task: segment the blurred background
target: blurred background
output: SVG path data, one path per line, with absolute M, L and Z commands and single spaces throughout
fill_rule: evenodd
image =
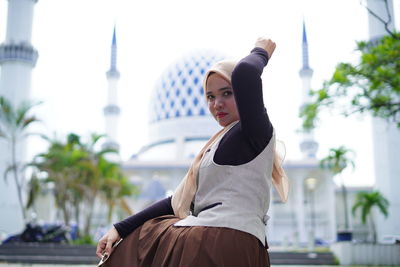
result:
M 373 241 L 372 226 L 350 212 L 359 192 L 375 192 L 378 179 L 376 167 L 374 143 L 372 119 L 368 112 L 345 117 L 335 108 L 321 110 L 317 127 L 310 132 L 302 129 L 303 118 L 299 117 L 301 107 L 312 101 L 308 91 L 322 89 L 324 81 L 330 80 L 338 63 L 347 62 L 356 65 L 361 60 L 356 41 L 365 41 L 389 34 L 368 14 L 367 6 L 374 9 L 378 1 L 339 0 L 269 1 L 155 1 L 59 1 L 10 0 L 0 2 L 1 80 L 0 94 L 16 106 L 23 101 L 42 102 L 28 110 L 39 121 L 30 124 L 26 132 L 40 134 L 26 138 L 20 134 L 16 155 L 20 162 L 31 163 L 29 167 L 19 171 L 23 202 L 28 204 L 32 191 L 32 176 L 40 183 L 35 202 L 22 217 L 12 174 L 16 169 L 10 169 L 8 179 L 0 181 L 0 204 L 5 213 L 0 220 L 0 229 L 4 237 L 22 230 L 27 221 L 65 222 L 65 214 L 57 199 L 57 190 L 68 191 L 75 185 L 58 188 L 56 179 L 50 180 L 57 172 L 52 165 L 57 142 L 73 153 L 76 144 L 84 158 L 97 157 L 92 163 L 97 167 L 102 160 L 119 166 L 118 194 L 110 193 L 112 185 L 104 183 L 99 195 L 92 193 L 79 204 L 82 214 L 90 217 L 91 230 L 87 232 L 95 239 L 100 235 L 97 230 L 170 194 L 185 173 L 192 159 L 205 142 L 218 128 L 209 114 L 202 97 L 202 74 L 214 62 L 223 58 L 241 59 L 250 52 L 258 36 L 270 37 L 278 45 L 262 76 L 265 105 L 276 130 L 278 139 L 285 145 L 285 167 L 292 181 L 291 200 L 284 206 L 274 194 L 270 212 L 271 220 L 267 228 L 273 245 L 299 248 L 330 244 L 336 240 L 338 231 L 351 232 L 357 241 Z M 350 158 L 345 164 L 339 163 L 340 171 L 332 170 L 332 162 L 324 166 L 319 163 L 338 146 Z M 400 0 L 388 1 L 391 8 L 391 30 L 399 29 Z M 0 170 L 4 173 L 10 165 L 10 144 L 2 140 Z M 392 222 L 391 232 L 378 229 L 380 240 L 400 234 L 398 222 Z M 73 215 L 74 205 L 72 199 L 64 209 L 71 210 L 71 221 L 82 231 L 88 226 Z M 110 175 L 106 173 L 95 178 L 102 181 Z M 390 174 L 385 183 L 389 186 L 394 178 Z M 102 202 L 116 209 L 102 209 Z M 113 199 L 124 200 L 120 203 L 108 203 Z M 93 188 L 90 171 L 88 186 Z M 384 0 L 380 9 L 385 16 Z M 93 133 L 107 135 L 94 138 Z M 73 175 L 82 176 L 82 169 Z M 350 200 L 342 197 L 345 192 Z

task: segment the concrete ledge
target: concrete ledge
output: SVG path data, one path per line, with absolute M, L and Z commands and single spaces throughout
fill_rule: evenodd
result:
M 364 243 L 338 242 L 331 245 L 331 249 L 339 260 L 341 265 L 385 265 L 389 266 L 400 265 L 400 245 L 392 245 L 380 244 Z

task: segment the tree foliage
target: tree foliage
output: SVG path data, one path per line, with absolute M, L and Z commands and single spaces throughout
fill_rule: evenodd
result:
M 319 113 L 324 108 L 340 110 L 345 117 L 357 113 L 359 114 L 368 113 L 375 117 L 383 118 L 396 123 L 400 129 L 400 33 L 394 33 L 377 40 L 368 42 L 362 41 L 357 43 L 356 51 L 360 53 L 359 61 L 357 64 L 345 63 L 340 63 L 337 65 L 334 73 L 330 80 L 324 82 L 322 89 L 311 91 L 312 101 L 304 106 L 300 111 L 300 115 L 303 119 L 303 130 L 308 131 L 316 127 Z
M 343 146 L 336 148 L 331 148 L 327 156 L 320 161 L 320 167 L 326 169 L 330 170 L 334 176 L 339 175 L 341 180 L 341 188 L 343 203 L 343 209 L 345 221 L 345 227 L 344 225 L 345 230 L 349 230 L 349 226 L 347 198 L 347 191 L 341 174 L 344 170 L 350 166 L 354 168 L 355 165 L 353 159 L 354 155 L 353 151 Z
M 354 155 L 354 151 L 343 146 L 341 146 L 337 148 L 331 148 L 329 151 L 328 155 L 322 159 L 321 159 L 320 163 L 320 167 L 325 169 L 329 169 L 334 175 L 340 174 L 343 170 L 350 166 L 353 168 L 355 167 L 354 161 L 353 159 Z
M 98 143 L 103 137 L 102 135 L 92 134 L 88 142 L 82 142 L 80 136 L 73 134 L 69 134 L 64 142 L 44 137 L 49 141 L 50 145 L 47 151 L 36 156 L 31 165 L 37 169 L 34 173 L 32 179 L 34 185 L 39 184 L 43 187 L 47 187 L 48 183 L 52 185 L 55 202 L 56 206 L 62 211 L 65 224 L 69 225 L 72 218 L 80 225 L 83 225 L 83 235 L 89 235 L 90 231 L 93 214 L 97 201 L 102 201 L 108 206 L 110 218 L 116 204 L 124 203 L 121 206 L 126 210 L 128 206 L 124 201 L 124 197 L 131 195 L 136 192 L 135 187 L 129 183 L 127 178 L 123 175 L 120 165 L 107 159 L 106 156 L 117 152 L 111 149 L 98 149 Z M 33 199 L 38 195 L 31 191 L 31 195 Z M 31 188 L 37 190 L 37 186 Z M 29 203 L 34 203 L 32 199 Z
M 376 208 L 386 217 L 388 216 L 388 212 L 389 202 L 379 191 L 375 191 L 371 192 L 360 192 L 356 195 L 356 199 L 355 203 L 352 208 L 352 212 L 354 217 L 359 209 L 360 211 L 362 224 L 367 224 L 367 219 L 369 216 L 371 224 L 373 235 L 373 241 L 376 242 L 376 228 L 374 220 L 373 222 L 372 209 Z
M 20 152 L 21 150 L 20 146 L 29 134 L 27 130 L 29 126 L 38 121 L 38 120 L 35 116 L 30 114 L 31 109 L 36 105 L 41 104 L 39 103 L 22 102 L 18 106 L 14 106 L 9 100 L 2 96 L 0 96 L 0 138 L 4 139 L 8 145 L 8 151 L 1 151 L 9 156 L 6 168 L 4 173 L 4 177 L 6 181 L 9 176 L 12 176 L 16 185 L 18 199 L 20 206 L 23 219 L 26 220 L 26 211 L 23 198 L 24 194 L 23 193 L 25 186 L 25 163 L 20 160 L 22 156 Z

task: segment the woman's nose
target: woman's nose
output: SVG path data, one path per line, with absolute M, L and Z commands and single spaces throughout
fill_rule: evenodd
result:
M 223 100 L 218 98 L 216 98 L 214 102 L 214 105 L 216 109 L 219 108 L 221 108 L 223 105 Z

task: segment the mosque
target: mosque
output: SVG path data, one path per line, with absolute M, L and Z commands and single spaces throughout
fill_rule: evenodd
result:
M 131 202 L 135 210 L 139 210 L 158 200 L 170 195 L 187 171 L 192 160 L 203 145 L 219 127 L 209 113 L 204 98 L 202 84 L 203 76 L 209 67 L 215 62 L 227 56 L 212 50 L 200 50 L 182 56 L 170 65 L 161 75 L 155 86 L 150 102 L 149 143 L 145 145 L 127 161 L 123 163 L 123 170 L 132 183 L 140 187 L 141 193 L 137 200 Z M 289 159 L 284 162 L 284 167 L 290 180 L 291 187 L 288 203 L 283 204 L 274 190 L 269 213 L 270 218 L 266 229 L 270 244 L 292 244 L 296 246 L 304 245 L 315 239 L 330 243 L 336 239 L 336 230 L 343 224 L 340 197 L 330 173 L 319 168 L 319 161 L 316 157 L 318 146 L 312 133 L 301 135 L 299 144 L 304 157 L 296 160 Z M 39 54 L 30 43 L 33 8 L 38 0 L 8 0 L 9 5 L 6 40 L 0 46 L 0 95 L 9 96 L 14 104 L 29 98 L 30 76 Z M 119 147 L 117 138 L 119 112 L 117 92 L 120 73 L 117 67 L 117 36 L 114 28 L 112 40 L 110 69 L 107 73 L 108 85 L 108 95 L 107 104 L 104 108 L 105 128 L 108 138 L 106 145 L 115 148 Z M 20 226 L 20 219 L 16 213 L 17 202 L 10 188 L 6 189 L 3 179 L 0 179 L 0 205 L 3 215 L 1 221 L 0 228 L 11 232 Z M 302 80 L 303 103 L 307 103 L 308 93 L 313 72 L 308 60 L 309 55 L 306 28 L 303 23 L 303 36 L 302 40 L 303 64 L 299 73 Z M 355 220 L 352 231 L 361 237 L 369 231 Z M 1 153 L 0 172 L 4 171 L 5 154 Z M 358 188 L 351 188 L 349 194 L 353 198 Z M 0 150 L 5 152 L 5 143 L 0 143 Z M 17 218 L 14 220 L 4 220 L 4 218 Z M 19 153 L 23 158 L 23 150 Z M 368 191 L 372 188 L 362 188 Z M 14 88 L 13 92 L 7 88 Z

